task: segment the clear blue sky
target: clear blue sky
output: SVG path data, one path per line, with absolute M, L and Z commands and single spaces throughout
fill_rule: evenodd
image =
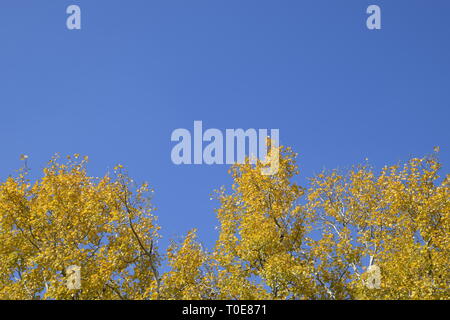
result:
M 19 155 L 23 153 L 30 156 L 29 164 L 36 176 L 54 153 L 89 155 L 91 162 L 89 168 L 92 175 L 101 175 L 118 163 L 125 165 L 136 180 L 149 182 L 155 189 L 155 203 L 164 238 L 163 248 L 169 238 L 185 234 L 190 228 L 197 227 L 202 241 L 211 247 L 215 238 L 216 219 L 213 209 L 218 204 L 209 200 L 211 192 L 222 185 L 231 185 L 226 166 L 174 166 L 170 160 L 171 132 L 177 128 L 192 128 L 193 120 L 202 120 L 206 128 L 279 128 L 282 144 L 292 146 L 300 155 L 301 183 L 305 184 L 305 178 L 326 168 L 346 167 L 362 162 L 367 156 L 376 167 L 431 153 L 435 145 L 442 146 L 440 156 L 447 174 L 450 163 L 449 127 L 450 105 L 450 0 L 370 0 L 121 0 L 0 0 L 0 169 L 0 179 L 4 179 L 21 165 Z M 366 9 L 371 3 L 382 7 L 382 31 L 370 31 L 365 27 Z M 82 12 L 82 31 L 69 31 L 66 27 L 66 7 L 72 4 L 80 5 Z

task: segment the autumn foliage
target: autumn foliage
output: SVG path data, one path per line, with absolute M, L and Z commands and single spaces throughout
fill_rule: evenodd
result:
M 16 178 L 10 177 L 0 184 L 0 299 L 450 299 L 450 210 L 449 189 L 450 175 L 439 176 L 440 165 L 435 156 L 411 160 L 404 164 L 383 168 L 379 173 L 367 165 L 357 166 L 344 173 L 337 171 L 325 172 L 312 178 L 307 188 L 292 182 L 299 173 L 292 150 L 282 147 L 271 152 L 279 152 L 279 171 L 274 175 L 262 175 L 265 163 L 235 165 L 229 170 L 234 181 L 231 190 L 220 189 L 215 193 L 219 204 L 216 213 L 221 229 L 214 249 L 206 250 L 196 238 L 195 229 L 189 232 L 183 241 L 172 244 L 164 254 L 157 245 L 159 236 L 148 184 L 136 185 L 118 165 L 112 173 L 100 178 L 89 177 L 86 171 L 86 158 L 82 160 L 77 155 L 62 162 L 56 157 L 51 160 L 38 181 L 31 182 L 26 167 L 20 171 Z M 66 269 L 73 264 L 81 267 L 81 288 L 76 290 L 66 286 Z M 161 272 L 163 264 L 167 264 L 166 272 Z

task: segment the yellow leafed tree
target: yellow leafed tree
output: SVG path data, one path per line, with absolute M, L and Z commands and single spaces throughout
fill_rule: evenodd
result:
M 0 299 L 450 299 L 450 223 L 449 176 L 439 176 L 440 165 L 435 156 L 411 160 L 403 165 L 385 167 L 378 173 L 368 165 L 358 166 L 344 173 L 336 170 L 322 173 L 312 178 L 307 189 L 294 183 L 298 172 L 295 153 L 289 148 L 280 147 L 271 149 L 270 157 L 278 154 L 278 171 L 272 175 L 263 174 L 269 163 L 235 164 L 230 170 L 234 182 L 231 191 L 221 188 L 216 194 L 220 204 L 217 212 L 219 235 L 213 251 L 209 252 L 197 241 L 194 229 L 179 243 L 172 243 L 164 256 L 157 251 L 158 229 L 148 195 L 148 185 L 136 186 L 119 165 L 112 177 L 93 178 L 86 175 L 85 160 L 70 160 L 62 165 L 54 158 L 45 170 L 43 178 L 32 184 L 23 170 L 17 179 L 9 178 L 0 185 Z M 66 271 L 74 266 L 81 271 L 81 285 L 79 289 L 68 287 Z M 169 271 L 160 272 L 165 255 Z
M 290 149 L 280 148 L 280 169 L 276 175 L 266 176 L 261 174 L 261 164 L 254 166 L 247 164 L 234 166 L 232 170 L 234 180 L 233 193 L 218 192 L 221 205 L 218 211 L 221 230 L 214 257 L 217 261 L 220 298 L 246 299 L 450 299 L 450 211 L 449 188 L 450 176 L 438 177 L 440 165 L 434 157 L 411 160 L 401 168 L 397 166 L 386 167 L 378 175 L 368 166 L 356 167 L 345 174 L 340 174 L 336 171 L 321 174 L 313 178 L 304 198 L 302 189 L 289 181 L 297 172 L 294 155 Z
M 0 298 L 5 299 L 119 299 L 157 298 L 159 290 L 158 259 L 156 244 L 158 237 L 153 210 L 145 195 L 148 190 L 146 185 L 133 189 L 133 182 L 117 167 L 115 179 L 108 176 L 98 179 L 86 176 L 85 161 L 69 161 L 65 164 L 59 164 L 55 156 L 44 171 L 44 177 L 32 185 L 27 179 L 26 172 L 22 172 L 18 179 L 8 178 L 0 187 Z M 77 291 L 69 290 L 66 284 L 66 269 L 73 265 L 79 266 L 82 279 L 82 289 Z
M 289 181 L 297 172 L 293 153 L 289 148 L 271 151 L 280 152 L 278 173 L 271 175 L 263 175 L 264 163 L 258 162 L 255 167 L 248 163 L 236 165 L 230 170 L 234 181 L 232 194 L 227 194 L 223 188 L 217 193 L 222 206 L 217 211 L 221 229 L 214 254 L 217 267 L 218 285 L 221 299 L 279 299 L 299 297 L 313 298 L 317 289 L 312 277 L 314 266 L 303 249 L 306 234 L 309 229 L 299 199 L 304 194 L 304 189 Z
M 167 255 L 169 263 L 171 269 L 163 275 L 162 280 L 161 299 L 180 300 L 190 300 L 213 299 L 217 298 L 216 289 L 216 277 L 211 262 L 211 258 L 205 250 L 196 240 L 196 230 L 191 230 L 181 244 L 174 243 L 169 247 Z

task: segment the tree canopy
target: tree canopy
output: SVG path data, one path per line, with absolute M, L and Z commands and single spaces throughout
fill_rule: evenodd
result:
M 151 201 L 151 189 L 147 184 L 137 185 L 119 165 L 113 173 L 97 178 L 89 176 L 86 169 L 87 160 L 76 155 L 63 162 L 55 156 L 43 171 L 43 177 L 32 183 L 25 166 L 16 177 L 10 177 L 0 184 L 0 299 L 450 299 L 450 212 L 449 189 L 450 175 L 438 176 L 441 166 L 435 155 L 422 158 L 414 158 L 401 165 L 386 166 L 379 173 L 366 164 L 354 167 L 346 173 L 336 170 L 322 173 L 310 179 L 308 186 L 299 186 L 293 181 L 299 173 L 294 152 L 289 148 L 281 147 L 271 151 L 279 153 L 279 170 L 275 175 L 262 174 L 266 162 L 236 164 L 229 169 L 234 182 L 230 190 L 223 187 L 215 192 L 219 204 L 216 213 L 221 228 L 214 248 L 207 250 L 197 238 L 195 230 L 191 230 L 180 243 L 174 242 L 164 253 L 158 248 L 159 230 Z M 67 269 L 75 265 L 81 270 L 81 286 L 78 290 L 67 286 Z

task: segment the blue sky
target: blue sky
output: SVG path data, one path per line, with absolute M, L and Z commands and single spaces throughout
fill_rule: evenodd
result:
M 89 172 L 98 177 L 118 163 L 124 164 L 137 181 L 149 181 L 155 190 L 155 203 L 164 238 L 162 245 L 196 227 L 203 242 L 212 248 L 216 233 L 213 227 L 217 224 L 213 208 L 219 204 L 209 200 L 212 190 L 231 183 L 226 166 L 175 166 L 170 160 L 171 132 L 177 128 L 192 129 L 194 120 L 202 120 L 205 128 L 280 128 L 281 143 L 292 147 L 299 153 L 300 183 L 305 184 L 305 178 L 326 168 L 347 167 L 368 159 L 376 167 L 431 153 L 435 145 L 441 146 L 440 158 L 447 174 L 450 161 L 448 120 L 450 113 L 450 1 L 405 0 L 387 1 L 340 0 L 131 0 L 127 1 L 101 0 L 2 0 L 0 4 L 0 141 L 1 147 L 0 176 L 2 180 L 21 166 L 19 156 L 23 153 L 29 155 L 29 164 L 36 176 L 54 153 L 67 154 L 79 153 L 90 156 Z M 366 8 L 373 3 L 382 8 L 382 31 L 369 31 L 366 27 Z M 69 31 L 66 27 L 66 8 L 72 4 L 80 5 L 82 12 L 82 31 Z

